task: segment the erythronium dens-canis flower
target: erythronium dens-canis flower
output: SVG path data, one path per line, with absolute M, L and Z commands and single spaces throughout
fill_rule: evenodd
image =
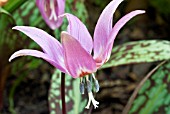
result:
M 49 27 L 54 30 L 55 29 L 61 26 L 63 20 L 64 19 L 60 18 L 57 17 L 63 14 L 64 14 L 65 6 L 65 0 L 36 0 L 37 7 L 38 7 L 43 18 Z
M 69 24 L 67 28 L 67 32 L 63 31 L 61 34 L 61 43 L 53 37 L 42 30 L 34 27 L 21 26 L 17 26 L 12 29 L 18 30 L 22 32 L 28 36 L 38 44 L 43 50 L 42 52 L 40 51 L 28 49 L 23 49 L 16 52 L 10 57 L 9 61 L 19 56 L 23 56 L 28 55 L 36 57 L 42 58 L 63 72 L 68 74 L 74 78 L 80 78 L 80 92 L 84 95 L 84 89 L 87 88 L 89 99 L 86 107 L 88 110 L 92 101 L 93 106 L 97 109 L 99 102 L 94 99 L 92 92 L 92 84 L 95 88 L 95 92 L 99 92 L 99 85 L 97 80 L 95 77 L 94 72 L 104 64 L 110 58 L 111 52 L 113 46 L 114 40 L 120 29 L 133 17 L 139 14 L 142 14 L 146 11 L 140 10 L 136 10 L 129 13 L 123 17 L 112 27 L 112 21 L 113 15 L 118 6 L 123 0 L 114 0 L 109 3 L 103 11 L 100 16 L 96 25 L 94 32 L 93 41 L 85 25 L 75 16 L 67 13 L 61 16 L 60 17 L 66 16 L 68 20 Z M 91 54 L 93 50 L 93 57 Z

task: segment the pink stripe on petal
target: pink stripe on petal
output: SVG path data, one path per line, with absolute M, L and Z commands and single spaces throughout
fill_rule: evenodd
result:
M 20 26 L 16 26 L 14 27 L 13 28 L 13 29 L 18 30 L 22 32 L 28 36 L 38 44 L 42 48 L 44 52 L 48 54 L 49 58 L 50 57 L 62 66 L 65 67 L 64 64 L 64 59 L 63 50 L 62 46 L 59 41 L 58 41 L 53 37 L 44 31 L 40 29 L 34 27 Z
M 36 50 L 27 49 L 23 49 L 18 51 L 17 50 L 14 54 L 13 53 L 9 59 L 9 61 L 10 61 L 17 57 L 24 56 L 33 56 L 38 58 L 42 58 L 51 64 L 55 67 L 62 71 L 62 72 L 67 73 L 67 72 L 66 68 L 63 67 L 51 58 L 46 54 L 40 51 Z
M 119 5 L 123 0 L 114 0 L 110 2 L 103 11 L 100 16 L 96 25 L 94 33 L 94 58 L 98 58 L 99 55 L 100 57 L 103 52 L 103 50 L 104 50 L 109 38 L 109 35 L 112 30 L 112 28 L 113 24 L 112 26 L 113 15 L 115 11 Z
M 92 57 L 81 45 L 77 40 L 67 33 L 66 32 L 62 32 L 61 34 L 62 42 L 64 48 L 65 56 L 65 63 L 67 68 L 69 72 L 73 78 L 77 78 L 94 72 L 98 69 L 96 69 L 96 64 Z
M 74 38 L 79 41 L 82 46 L 87 52 L 91 53 L 92 51 L 93 45 L 92 38 L 87 29 L 85 25 L 75 16 L 71 14 L 65 13 L 67 14 L 63 14 L 67 17 L 69 24 L 67 28 L 67 32 Z

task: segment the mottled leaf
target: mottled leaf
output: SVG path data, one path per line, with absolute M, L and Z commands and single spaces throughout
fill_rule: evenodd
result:
M 143 85 L 138 87 L 140 87 L 137 92 L 138 92 L 137 96 L 136 96 L 134 101 L 132 101 L 133 103 L 132 107 L 130 109 L 129 114 L 170 114 L 170 73 L 169 75 L 170 69 L 170 61 L 168 61 L 161 66 L 157 68 L 157 70 L 151 73 L 147 77 L 143 84 L 140 85 Z
M 107 68 L 109 67 L 123 65 L 128 64 L 141 63 L 146 62 L 150 62 L 157 61 L 166 60 L 170 59 L 170 43 L 169 41 L 159 40 L 145 40 L 141 41 L 138 41 L 126 43 L 122 45 L 117 46 L 113 48 L 111 56 L 109 60 L 106 64 L 104 64 L 102 68 Z
M 65 77 L 65 90 L 66 96 L 65 94 L 66 106 L 67 114 L 86 114 L 86 112 L 84 111 L 87 101 L 87 99 L 83 98 L 83 96 L 85 97 L 87 96 L 81 95 L 79 88 L 80 80 L 78 79 L 73 79 L 71 76 L 67 75 Z M 52 75 L 50 88 L 49 92 L 49 96 L 48 98 L 50 110 L 50 114 L 61 114 L 62 112 L 61 91 L 60 93 L 61 85 L 61 72 L 59 70 L 55 70 L 54 74 Z

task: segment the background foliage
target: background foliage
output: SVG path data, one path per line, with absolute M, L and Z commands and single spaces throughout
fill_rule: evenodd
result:
M 114 16 L 114 22 L 129 11 L 136 9 L 144 9 L 148 12 L 140 17 L 134 19 L 121 30 L 115 42 L 115 46 L 112 51 L 112 55 L 110 59 L 100 70 L 97 74 L 101 88 L 100 93 L 95 97 L 101 102 L 98 110 L 84 110 L 87 100 L 86 95 L 82 96 L 79 92 L 79 79 L 73 79 L 69 76 L 66 76 L 66 94 L 67 110 L 69 114 L 89 113 L 102 114 L 108 112 L 118 114 L 122 113 L 122 111 L 127 103 L 127 101 L 133 91 L 141 80 L 146 75 L 141 70 L 148 72 L 155 67 L 158 63 L 149 63 L 150 67 L 145 64 L 141 65 L 139 69 L 133 64 L 167 60 L 169 60 L 170 56 L 169 27 L 170 23 L 169 18 L 170 10 L 167 8 L 170 4 L 169 0 L 149 0 L 151 1 L 143 0 L 140 1 L 136 0 L 125 0 L 125 2 L 119 7 Z M 39 46 L 25 35 L 17 31 L 12 30 L 11 28 L 16 25 L 26 25 L 38 27 L 46 31 L 60 40 L 60 32 L 66 29 L 68 23 L 65 19 L 63 24 L 60 28 L 53 31 L 49 29 L 43 20 L 35 4 L 35 0 L 10 0 L 4 7 L 0 8 L 0 86 L 0 113 L 5 114 L 23 114 L 30 113 L 34 110 L 36 114 L 41 113 L 47 113 L 56 114 L 61 113 L 60 85 L 61 73 L 41 60 L 31 57 L 22 57 L 9 64 L 8 59 L 12 53 L 19 49 L 26 48 L 36 49 L 40 50 Z M 133 104 L 129 113 L 132 114 L 138 113 L 143 114 L 169 113 L 170 96 L 169 93 L 169 61 L 158 68 L 145 82 L 139 90 L 135 100 L 131 102 Z M 77 16 L 86 24 L 92 34 L 99 15 L 103 9 L 111 0 L 100 1 L 98 0 L 66 0 L 66 12 L 71 13 Z M 50 103 L 47 105 L 47 96 Z M 36 106 L 37 101 L 40 105 Z M 50 112 L 47 110 L 49 105 Z M 147 110 L 149 106 L 151 110 Z M 127 89 L 123 86 L 126 85 Z M 23 98 L 19 96 L 25 96 Z

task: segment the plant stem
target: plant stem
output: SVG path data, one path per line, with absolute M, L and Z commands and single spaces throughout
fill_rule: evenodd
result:
M 66 114 L 66 110 L 65 97 L 65 75 L 66 74 L 62 73 L 61 78 L 61 92 L 62 106 L 62 114 Z

